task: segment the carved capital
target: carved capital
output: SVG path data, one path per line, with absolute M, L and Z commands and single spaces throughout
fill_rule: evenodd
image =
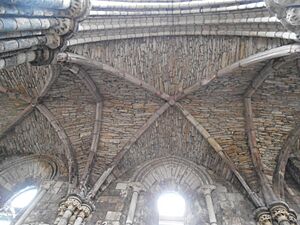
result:
M 92 206 L 86 203 L 83 203 L 80 208 L 80 213 L 79 211 L 78 217 L 85 218 L 86 218 L 91 214 L 93 210 Z
M 142 191 L 145 191 L 145 188 L 143 184 L 139 182 L 133 182 L 128 185 L 133 189 L 133 192 L 138 192 L 138 193 Z
M 258 209 L 255 212 L 255 218 L 259 225 L 272 225 L 272 218 L 270 213 L 266 207 L 262 207 Z
M 74 211 L 75 209 L 79 209 L 81 205 L 82 201 L 81 200 L 78 196 L 74 195 L 70 195 L 67 199 L 65 205 L 66 203 L 66 207 L 71 210 Z
M 63 215 L 65 210 L 66 210 L 67 206 L 66 208 L 65 200 L 63 200 L 60 204 L 58 210 L 58 216 L 62 216 Z
M 67 13 L 69 17 L 79 19 L 77 20 L 81 20 L 85 18 L 89 13 L 91 7 L 90 0 L 72 0 L 71 3 L 71 5 L 68 10 Z
M 289 221 L 289 208 L 287 204 L 283 202 L 275 202 L 271 204 L 270 205 L 270 209 L 271 215 L 273 219 L 274 220 L 280 225 L 281 223 L 285 221 Z
M 49 30 L 49 34 L 50 33 L 60 36 L 65 35 L 73 31 L 74 29 L 74 24 L 73 20 L 72 20 L 68 18 L 58 18 L 57 21 L 58 21 L 58 25 Z
M 203 185 L 205 186 L 201 186 L 199 190 L 205 195 L 210 195 L 212 191 L 216 189 L 217 188 L 213 185 Z
M 291 209 L 289 211 L 289 220 L 291 225 L 297 225 L 297 215 L 295 211 Z

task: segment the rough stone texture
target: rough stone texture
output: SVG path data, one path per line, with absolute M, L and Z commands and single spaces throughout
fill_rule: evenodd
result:
M 65 131 L 71 142 L 75 152 L 74 152 L 78 163 L 79 175 L 81 175 L 86 163 L 92 139 L 92 135 L 95 115 L 95 103 L 93 98 L 80 79 L 70 72 L 65 70 L 61 72 L 61 73 L 45 98 L 44 103 L 47 107 L 54 115 Z
M 35 111 L 25 118 L 23 122 L 15 127 L 5 139 L 0 140 L 0 151 L 1 159 L 4 159 L 5 156 L 14 155 L 24 154 L 24 155 L 33 153 L 38 154 L 49 154 L 50 151 L 52 155 L 61 157 L 64 161 L 64 150 L 55 130 L 52 127 L 46 118 L 42 114 L 35 110 Z
M 214 151 L 207 141 L 203 138 L 192 124 L 185 119 L 181 113 L 174 108 L 170 108 L 154 123 L 132 147 L 125 155 L 118 165 L 118 169 L 123 173 L 132 168 L 148 160 L 165 156 L 175 156 L 187 159 L 197 164 L 200 164 L 215 171 L 217 173 L 229 179 L 231 179 L 232 174 L 228 170 L 224 163 Z
M 284 44 L 284 41 L 276 39 L 225 37 L 216 37 L 212 39 L 208 36 L 189 37 L 166 37 L 131 39 L 74 46 L 69 48 L 73 52 L 93 58 L 126 72 L 154 86 L 159 90 L 172 95 L 177 93 L 199 81 L 206 80 L 215 75 L 218 70 L 252 54 Z M 237 79 L 230 79 L 226 78 L 219 80 L 209 88 L 211 91 L 221 88 L 219 99 L 214 99 L 204 91 L 197 94 L 194 98 L 192 103 L 188 100 L 189 109 L 193 112 L 199 103 L 198 99 L 202 94 L 208 97 L 201 97 L 206 104 L 212 102 L 211 112 L 216 116 L 209 115 L 205 112 L 195 112 L 198 117 L 207 117 L 199 121 L 205 123 L 205 128 L 215 136 L 222 146 L 233 159 L 249 181 L 254 185 L 256 177 L 253 173 L 251 160 L 249 156 L 244 130 L 243 107 L 241 96 L 250 81 L 264 65 L 253 68 L 251 75 L 244 77 L 243 73 L 248 73 L 249 69 L 239 72 Z M 124 96 L 132 101 L 132 93 L 135 93 L 134 99 L 137 107 L 144 108 L 138 102 L 141 98 L 137 96 L 145 96 L 148 100 L 150 96 L 127 89 L 125 94 L 117 79 L 107 79 L 105 74 L 95 76 L 96 72 L 91 71 L 92 76 L 107 100 L 104 104 L 103 136 L 105 137 L 106 115 L 111 122 L 110 114 L 106 113 L 106 105 L 122 107 L 128 119 L 129 111 L 124 108 L 132 106 L 122 101 L 121 105 L 112 101 L 110 96 L 106 96 L 105 92 L 110 89 L 115 96 Z M 108 163 L 121 148 L 125 142 L 119 141 L 120 137 L 109 132 L 108 136 L 113 144 L 109 143 L 109 153 Z M 141 126 L 151 114 L 150 114 L 137 121 Z M 220 134 L 219 123 L 226 129 L 226 134 Z M 100 146 L 100 152 L 108 150 L 107 144 Z M 147 113 L 153 112 L 158 107 L 155 103 Z M 233 107 L 232 111 L 228 111 L 227 105 L 230 100 Z M 103 153 L 99 153 L 98 158 L 102 158 Z M 106 81 L 97 81 L 100 77 Z M 224 93 L 232 93 L 227 97 Z M 117 130 L 121 130 L 122 122 Z M 235 105 L 237 98 L 240 103 Z M 227 120 L 223 120 L 223 116 L 227 117 Z M 207 61 L 216 63 L 207 64 Z M 100 138 L 102 144 L 104 138 Z M 223 113 L 225 107 L 227 112 Z M 128 132 L 122 134 L 127 136 Z M 108 128 L 112 128 L 110 123 Z
M 70 47 L 71 51 L 81 55 L 88 56 L 92 58 L 108 64 L 141 79 L 157 88 L 160 91 L 173 95 L 200 80 L 208 79 L 215 75 L 219 69 L 223 68 L 239 60 L 256 53 L 273 47 L 282 45 L 285 41 L 274 39 L 251 38 L 229 37 L 216 37 L 212 39 L 210 36 L 188 36 L 186 37 L 168 37 L 144 38 L 114 41 L 110 41 L 92 44 L 81 45 Z
M 156 201 L 160 193 L 164 191 L 178 191 L 183 194 L 187 203 L 188 213 L 187 218 L 188 224 L 209 224 L 208 214 L 204 197 L 200 192 L 195 192 L 190 189 L 190 187 L 186 188 L 176 185 L 176 182 L 156 182 L 151 191 L 140 192 L 134 223 L 136 225 L 154 225 L 158 220 L 158 215 L 156 207 Z M 218 224 L 223 225 L 230 225 L 228 224 L 238 225 L 255 224 L 252 213 L 253 207 L 245 197 L 228 182 L 215 176 L 213 171 L 207 170 L 216 185 L 216 190 L 212 191 L 212 196 L 217 217 Z M 132 190 L 129 186 L 132 179 L 133 174 L 136 172 L 137 168 L 133 168 L 112 184 L 104 192 L 104 193 L 97 197 L 97 202 L 100 202 L 101 209 L 97 209 L 90 221 L 91 224 L 97 223 L 98 224 L 105 222 L 110 225 L 124 224 L 128 212 L 130 200 L 132 195 Z M 117 189 L 119 181 L 120 183 L 129 185 L 126 189 Z M 110 217 L 115 214 L 114 218 Z M 182 171 L 178 173 L 185 173 Z
M 143 89 L 123 80 L 120 80 L 113 76 L 99 71 L 88 71 L 88 72 L 96 83 L 104 100 L 102 118 L 101 132 L 97 155 L 97 161 L 92 173 L 98 176 L 106 169 L 105 165 L 109 164 L 126 143 L 158 108 L 162 104 L 161 100 L 151 94 L 147 93 Z
M 37 97 L 40 92 L 46 83 L 46 82 L 50 75 L 50 67 L 38 67 L 32 66 L 28 64 L 23 64 L 16 67 L 10 69 L 6 69 L 0 70 L 0 85 L 18 93 L 27 96 L 33 97 Z
M 300 118 L 300 107 L 299 103 L 300 87 L 300 79 L 297 61 L 294 61 L 285 65 L 268 78 L 262 85 L 260 89 L 254 94 L 252 103 L 254 114 L 254 122 L 256 127 L 258 148 L 261 153 L 263 163 L 266 165 L 266 172 L 272 173 L 276 164 L 276 159 L 286 140 L 287 136 Z
M 129 73 L 151 84 L 160 90 L 171 94 L 175 94 L 198 81 L 212 77 L 221 68 L 257 52 L 281 45 L 286 42 L 278 39 L 248 38 L 232 37 L 216 37 L 212 39 L 208 36 L 188 37 L 161 37 L 114 41 L 70 47 L 74 52 L 92 57 Z M 103 120 L 99 145 L 92 180 L 101 174 L 105 167 L 122 148 L 125 144 L 158 108 L 163 102 L 141 89 L 108 74 L 104 74 L 99 71 L 87 71 L 95 81 L 104 99 Z M 87 153 L 90 147 L 95 108 L 94 101 L 79 79 L 69 72 L 63 71 L 44 101 L 46 105 L 62 125 L 74 146 L 80 174 L 87 160 Z M 4 86 L 30 96 L 36 96 L 43 86 L 50 69 L 39 69 L 30 66 L 22 65 L 14 69 L 2 71 L 1 81 Z M 241 161 L 244 165 L 239 166 L 243 174 L 247 174 L 249 181 L 252 182 L 254 175 L 250 174 L 251 166 L 245 150 L 245 142 L 242 138 L 241 124 L 232 130 L 228 129 L 227 134 L 222 140 L 217 137 L 220 130 L 214 132 L 210 125 L 219 123 L 215 117 L 208 116 L 212 118 L 205 128 L 214 135 L 233 158 L 238 165 Z M 228 91 L 242 92 L 235 87 L 243 81 L 236 79 L 236 83 L 229 83 L 233 80 L 221 82 L 221 87 L 225 86 Z M 238 137 L 229 137 L 230 132 L 238 132 Z M 240 103 L 236 108 L 236 112 L 241 110 Z M 240 141 L 234 146 L 232 142 L 236 140 Z M 218 62 L 207 65 L 207 61 Z M 195 104 L 188 103 L 193 107 L 198 104 L 195 100 Z M 27 71 L 21 78 L 21 71 Z M 237 122 L 242 121 L 240 113 Z M 239 46 L 233 50 L 232 45 Z M 234 121 L 230 120 L 225 125 Z M 230 112 L 228 116 L 235 114 Z M 227 139 L 231 139 L 228 143 Z
M 63 176 L 67 175 L 65 166 L 63 164 L 60 160 L 54 157 L 50 157 L 45 155 L 30 155 L 28 156 L 15 156 L 7 158 L 4 163 L 1 164 L 0 171 L 0 205 L 4 204 L 6 200 L 7 200 L 20 190 L 28 186 L 35 185 L 39 185 L 46 180 L 52 179 L 56 176 Z
M 101 195 L 97 196 L 95 202 L 96 210 L 88 222 L 88 223 L 93 224 L 101 225 L 105 221 L 109 225 L 120 225 L 120 220 L 124 221 L 126 217 L 125 209 L 124 208 L 125 206 L 129 206 L 131 196 L 129 191 L 127 189 L 123 190 L 116 189 L 117 182 L 112 184 L 111 184 L 108 189 L 105 190 Z
M 1 134 L 1 130 L 5 129 L 14 119 L 20 112 L 25 109 L 28 104 L 29 103 L 27 103 L 20 99 L 11 98 L 8 94 L 4 94 L 0 93 L 0 100 L 1 104 L 0 113 L 0 132 Z
M 256 175 L 253 172 L 253 165 L 250 157 L 245 130 L 244 104 L 243 99 L 243 94 L 253 78 L 261 68 L 259 65 L 258 68 L 252 69 L 250 73 L 246 70 L 238 71 L 235 73 L 221 78 L 217 78 L 206 86 L 201 88 L 193 94 L 189 95 L 184 99 L 180 101 L 181 103 L 210 134 L 219 143 L 239 169 L 246 176 L 249 183 L 255 188 L 257 179 Z
M 249 224 L 253 225 L 256 224 L 253 218 L 253 206 L 246 200 L 244 196 L 240 194 L 240 192 L 227 183 L 221 181 L 215 186 L 217 186 L 216 190 L 212 193 L 214 205 L 216 212 L 218 224 L 223 225 L 228 225 L 232 224 L 237 225 L 244 225 Z
M 92 5 L 87 4 L 88 0 L 73 0 L 69 2 L 61 0 L 33 1 L 8 0 L 2 8 L 0 22 L 3 26 L 0 43 L 0 68 L 5 68 L 27 62 L 49 63 L 53 59 L 46 48 L 39 52 L 42 47 L 47 46 L 53 50 L 64 48 L 63 40 L 68 39 L 68 50 L 108 64 L 121 71 L 119 78 L 105 73 L 99 68 L 93 70 L 82 65 L 81 69 L 93 79 L 103 99 L 102 119 L 96 117 L 95 100 L 82 81 L 65 68 L 61 71 L 53 86 L 37 99 L 51 77 L 51 67 L 36 67 L 26 64 L 0 71 L 0 91 L 8 93 L 0 96 L 0 130 L 16 118 L 25 106 L 17 97 L 23 95 L 29 101 L 34 100 L 27 109 L 29 113 L 4 137 L 0 132 L 0 178 L 1 204 L 21 186 L 29 180 L 39 183 L 45 179 L 52 179 L 49 155 L 58 160 L 57 165 L 78 164 L 79 170 L 75 176 L 82 176 L 84 168 L 91 168 L 91 182 L 87 186 L 88 190 L 107 167 L 119 162 L 101 188 L 109 187 L 102 193 L 96 193 L 96 211 L 86 224 L 105 225 L 104 221 L 111 225 L 124 224 L 132 192 L 127 186 L 133 179 L 133 174 L 149 160 L 165 156 L 178 156 L 180 161 L 189 160 L 206 168 L 212 176 L 217 188 L 213 195 L 219 225 L 254 225 L 251 215 L 253 208 L 242 194 L 245 187 L 251 186 L 247 193 L 259 192 L 259 182 L 251 161 L 245 130 L 245 121 L 243 97 L 245 90 L 267 62 L 254 63 L 246 68 L 239 64 L 239 70 L 223 76 L 219 71 L 248 56 L 289 43 L 299 38 L 292 27 L 299 24 L 299 9 L 288 7 L 287 15 L 271 16 L 262 0 L 225 2 L 219 3 L 212 1 L 178 2 L 155 4 L 138 2 L 143 0 L 134 0 L 110 7 L 111 2 L 90 1 Z M 253 99 L 253 107 L 258 145 L 267 175 L 272 175 L 278 155 L 289 133 L 300 118 L 299 62 L 295 62 L 286 65 L 266 80 Z M 189 212 L 187 224 L 209 224 L 203 196 L 195 190 L 200 182 L 194 182 L 197 176 L 186 167 L 175 166 L 180 181 L 170 178 L 171 170 L 164 159 L 165 165 L 155 171 L 147 191 L 141 194 L 135 224 L 154 225 L 157 221 L 157 213 L 155 209 L 155 200 L 159 190 L 170 187 L 170 180 L 187 193 Z M 66 193 L 69 184 L 56 179 L 42 185 L 48 190 L 31 213 L 24 224 L 53 224 L 59 201 Z M 286 173 L 286 200 L 299 212 L 299 188 L 296 177 Z M 180 100 L 180 106 L 174 95 L 197 83 L 200 89 Z M 135 86 L 121 78 L 123 71 L 146 83 L 137 81 Z M 229 161 L 244 187 L 239 186 L 236 178 L 221 159 L 219 155 Z M 44 160 L 18 161 L 21 154 L 24 158 L 39 157 Z M 71 35 L 78 26 L 70 26 L 85 17 L 89 19 L 80 22 L 77 34 Z M 286 18 L 285 26 L 291 31 L 285 30 L 276 16 L 281 19 Z M 144 90 L 146 84 L 152 85 L 152 95 Z M 28 2 L 36 3 L 34 8 L 23 9 Z M 293 45 L 292 51 L 299 51 L 299 45 Z M 167 109 L 161 116 L 157 109 Z M 93 87 L 93 80 L 88 80 L 89 87 Z M 183 114 L 178 110 L 179 106 L 184 108 Z M 9 93 L 14 93 L 16 99 L 12 99 Z M 98 130 L 102 137 L 97 141 Z M 35 99 L 39 105 L 35 110 Z M 101 129 L 94 126 L 101 123 Z M 16 8 L 6 8 L 16 4 Z M 158 96 L 165 96 L 162 101 Z
M 300 187 L 299 183 L 295 182 L 294 178 L 291 175 L 288 169 L 285 175 L 285 177 L 286 187 L 285 185 L 286 190 L 285 195 L 285 199 L 289 204 L 289 206 L 295 210 L 298 214 L 298 224 L 300 220 L 300 193 L 299 189 Z
M 54 219 L 55 220 L 57 213 L 57 207 L 62 199 L 66 196 L 68 188 L 68 184 L 67 182 L 59 181 L 49 181 L 43 183 L 42 188 L 44 188 L 47 190 L 40 201 L 38 202 L 30 214 L 26 219 L 22 225 L 38 225 L 42 224 L 47 225 L 53 224 Z

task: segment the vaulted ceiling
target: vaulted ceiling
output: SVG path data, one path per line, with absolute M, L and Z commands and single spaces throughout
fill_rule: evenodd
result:
M 272 17 L 262 1 L 246 1 L 236 5 L 229 4 L 222 7 L 215 5 L 200 9 L 192 4 L 205 4 L 199 0 L 187 6 L 180 2 L 157 9 L 149 2 L 141 8 L 131 8 L 144 3 L 127 3 L 115 9 L 112 2 L 100 5 L 93 0 L 90 14 L 85 20 L 80 22 L 78 31 L 67 43 L 67 48 L 59 54 L 50 66 L 36 66 L 25 64 L 0 70 L 0 160 L 13 156 L 34 154 L 55 155 L 63 160 L 69 172 L 69 180 L 91 188 L 108 168 L 113 168 L 116 177 L 146 161 L 158 157 L 175 155 L 205 166 L 217 174 L 233 182 L 238 180 L 245 189 L 259 191 L 259 174 L 260 168 L 267 177 L 280 172 L 281 167 L 286 165 L 286 157 L 289 153 L 291 134 L 298 130 L 300 118 L 300 83 L 298 54 L 300 50 L 299 44 L 293 44 L 297 34 L 286 31 L 277 18 Z
M 199 36 L 169 37 L 145 38 L 102 42 L 71 47 L 67 50 L 103 64 L 99 67 L 81 64 L 63 63 L 49 67 L 20 66 L 1 71 L 1 113 L 1 154 L 7 156 L 18 154 L 55 154 L 74 164 L 74 174 L 81 179 L 89 162 L 92 143 L 94 138 L 97 109 L 97 101 L 82 76 L 88 77 L 93 81 L 101 99 L 101 127 L 98 133 L 100 140 L 97 145 L 91 171 L 90 186 L 117 159 L 118 169 L 123 172 L 149 159 L 161 156 L 174 155 L 184 157 L 208 167 L 221 175 L 228 166 L 216 152 L 213 145 L 201 132 L 197 124 L 206 130 L 254 190 L 258 187 L 257 178 L 250 154 L 247 137 L 245 119 L 244 93 L 251 82 L 268 62 L 267 60 L 232 70 L 223 75 L 219 72 L 252 55 L 285 44 L 275 39 Z M 300 118 L 300 110 L 298 100 L 300 93 L 300 78 L 297 71 L 298 61 L 293 59 L 267 78 L 253 96 L 254 123 L 257 134 L 257 143 L 267 174 L 272 175 L 278 155 L 282 148 L 289 133 Z M 75 74 L 76 69 L 81 71 L 82 75 Z M 40 97 L 41 92 L 48 88 L 47 92 Z M 191 87 L 193 91 L 184 92 Z

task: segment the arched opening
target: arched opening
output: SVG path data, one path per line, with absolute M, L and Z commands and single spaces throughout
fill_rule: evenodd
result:
M 184 221 L 186 210 L 186 204 L 185 200 L 179 193 L 175 192 L 165 192 L 167 193 L 162 193 L 159 197 L 157 201 L 157 207 L 159 214 L 159 225 L 184 225 Z
M 15 218 L 20 215 L 23 211 L 33 200 L 36 196 L 38 192 L 38 188 L 34 186 L 30 186 L 23 189 L 18 192 L 7 201 L 4 206 L 0 211 L 0 224 L 3 225 L 10 225 L 14 219 Z

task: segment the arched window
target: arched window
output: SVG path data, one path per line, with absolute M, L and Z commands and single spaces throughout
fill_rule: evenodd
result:
M 184 225 L 184 219 L 186 211 L 186 207 L 185 200 L 179 193 L 175 192 L 167 192 L 162 194 L 161 194 L 157 202 L 157 206 L 159 214 L 159 225 Z
M 4 206 L 0 211 L 0 224 L 3 225 L 10 225 L 15 218 L 21 214 L 26 207 L 30 204 L 37 194 L 38 190 L 35 186 L 31 186 L 23 189 L 18 192 L 7 201 Z

